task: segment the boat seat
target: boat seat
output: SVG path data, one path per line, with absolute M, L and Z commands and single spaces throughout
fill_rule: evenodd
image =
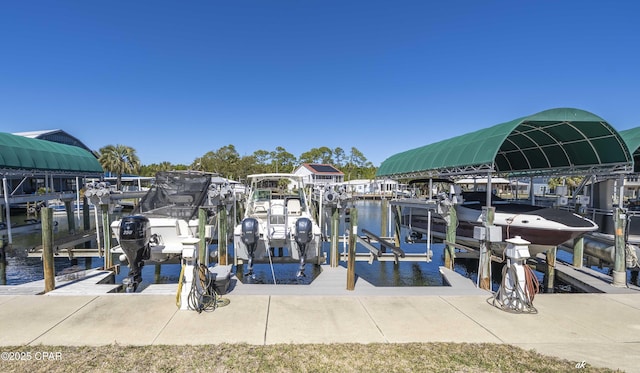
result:
M 187 222 L 181 219 L 176 220 L 177 235 L 181 237 L 188 237 L 192 236 L 191 231 L 189 227 Z
M 285 224 L 286 219 L 285 218 L 285 212 L 284 205 L 278 204 L 276 204 L 271 207 L 270 214 L 270 224 Z
M 289 199 L 287 202 L 287 210 L 289 215 L 299 216 L 301 213 L 301 207 L 300 200 L 298 199 Z

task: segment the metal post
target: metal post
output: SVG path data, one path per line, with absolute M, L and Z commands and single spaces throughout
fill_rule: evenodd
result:
M 7 232 L 9 243 L 9 245 L 12 245 L 12 228 L 10 218 L 10 205 L 9 201 L 8 182 L 6 177 L 3 177 L 3 191 L 5 206 L 5 216 L 6 220 Z
M 331 258 L 330 265 L 333 269 L 339 266 L 338 238 L 339 232 L 339 208 L 333 208 L 331 224 L 331 246 L 330 256 Z
M 103 238 L 104 256 L 104 268 L 107 269 L 111 268 L 113 266 L 111 250 L 110 220 L 108 210 L 108 204 L 101 204 L 100 206 L 102 217 Z
M 55 273 L 53 250 L 53 209 L 46 207 L 41 210 L 42 248 L 43 246 L 42 256 L 44 271 L 44 292 L 46 293 L 55 289 Z
M 76 180 L 75 186 L 76 184 L 76 213 L 79 220 L 80 217 L 80 183 L 79 177 L 76 177 L 75 182 Z
M 356 245 L 356 239 L 358 227 L 357 216 L 357 211 L 355 208 L 351 210 L 350 217 L 350 223 L 349 246 L 347 268 L 347 290 L 355 290 L 355 267 Z

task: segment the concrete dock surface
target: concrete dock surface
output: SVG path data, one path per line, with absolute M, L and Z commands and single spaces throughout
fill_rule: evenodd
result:
M 156 289 L 136 294 L 105 294 L 83 295 L 51 292 L 46 295 L 25 295 L 0 292 L 1 346 L 29 345 L 138 345 L 244 343 L 263 345 L 286 343 L 392 343 L 425 342 L 488 343 L 507 344 L 572 361 L 631 372 L 640 372 L 640 294 L 538 294 L 534 299 L 537 314 L 519 314 L 506 312 L 491 305 L 492 293 L 476 289 L 448 287 L 376 288 L 359 279 L 355 290 L 347 291 L 342 280 L 339 291 L 332 294 L 327 290 L 313 290 L 311 285 L 248 285 L 236 283 L 224 297 L 231 302 L 210 312 L 179 310 L 176 305 L 175 284 L 173 294 Z M 344 280 L 342 268 L 333 273 Z M 575 364 L 566 369 L 575 370 Z

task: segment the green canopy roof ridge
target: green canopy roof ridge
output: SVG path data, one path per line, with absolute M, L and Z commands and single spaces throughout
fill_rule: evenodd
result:
M 615 129 L 599 116 L 583 110 L 571 108 L 558 108 L 548 110 L 459 136 L 399 153 L 390 157 L 382 163 L 377 172 L 376 177 L 409 178 L 431 176 L 457 175 L 492 172 L 509 175 L 544 174 L 548 173 L 585 174 L 596 172 L 630 172 L 633 161 L 625 142 Z
M 86 150 L 76 146 L 62 144 L 46 140 L 36 139 L 5 133 L 0 133 L 0 168 L 6 169 L 23 170 L 33 170 L 56 171 L 88 173 L 104 173 L 103 169 L 96 157 Z

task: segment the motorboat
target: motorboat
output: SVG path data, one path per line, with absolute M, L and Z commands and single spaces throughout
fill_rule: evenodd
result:
M 598 225 L 589 219 L 572 212 L 551 207 L 543 207 L 508 201 L 491 194 L 491 206 L 495 208 L 493 224 L 501 228 L 503 239 L 493 246 L 499 251 L 504 249 L 503 243 L 506 239 L 518 236 L 531 243 L 530 248 L 532 255 L 543 252 L 579 237 L 584 234 L 598 230 Z M 458 203 L 453 203 L 449 197 L 441 194 L 430 206 L 434 206 L 431 223 L 429 228 L 429 214 L 426 213 L 426 209 L 412 208 L 403 213 L 403 224 L 415 232 L 425 234 L 430 230 L 432 236 L 438 239 L 445 240 L 446 224 L 444 217 L 448 208 L 455 207 L 458 223 L 456 231 L 456 242 L 473 247 L 478 247 L 479 238 L 474 238 L 474 228 L 483 226 L 486 216 L 487 192 L 463 192 L 456 197 Z
M 212 174 L 190 171 L 172 171 L 170 172 L 159 172 L 156 176 L 156 182 L 148 191 L 131 215 L 122 218 L 111 223 L 111 228 L 117 243 L 111 251 L 120 255 L 120 261 L 129 264 L 129 274 L 126 282 L 134 292 L 141 279 L 141 270 L 145 263 L 163 264 L 180 262 L 185 242 L 192 242 L 198 238 L 199 216 L 199 207 L 212 207 L 206 211 L 208 219 L 215 213 L 213 208 L 221 203 L 232 202 L 234 197 L 228 187 L 212 184 Z M 212 242 L 214 226 L 205 223 L 205 238 Z M 205 249 L 209 255 L 208 244 Z
M 251 183 L 245 204 L 243 220 L 234 228 L 234 251 L 236 258 L 248 261 L 248 271 L 246 275 L 253 275 L 253 264 L 259 262 L 269 262 L 273 263 L 276 258 L 278 263 L 293 262 L 299 262 L 300 266 L 296 277 L 304 277 L 305 263 L 310 262 L 321 264 L 324 260 L 321 248 L 321 229 L 311 213 L 302 177 L 294 174 L 275 173 L 249 175 L 247 180 Z

